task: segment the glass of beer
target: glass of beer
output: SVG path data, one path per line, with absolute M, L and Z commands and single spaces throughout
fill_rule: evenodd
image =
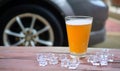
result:
M 85 55 L 87 51 L 89 39 L 92 25 L 93 18 L 89 16 L 68 16 L 66 17 L 65 18 L 66 25 L 67 31 L 68 41 L 70 50 L 70 54 L 74 56 L 78 56 L 82 57 L 85 56 Z

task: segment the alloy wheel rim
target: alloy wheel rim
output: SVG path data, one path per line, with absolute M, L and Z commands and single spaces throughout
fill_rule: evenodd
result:
M 49 22 L 44 18 L 43 17 L 36 14 L 30 13 L 22 13 L 24 14 L 17 15 L 17 16 L 12 18 L 7 24 L 3 33 L 3 42 L 5 46 L 22 46 L 20 45 L 27 46 L 36 46 L 38 44 L 42 44 L 48 46 L 52 46 L 54 43 L 54 35 L 52 27 L 51 27 Z M 31 18 L 31 23 L 30 21 L 29 27 L 25 27 L 24 24 L 27 24 L 22 22 L 22 18 Z M 12 27 L 15 23 L 16 22 L 18 26 L 19 24 L 19 28 L 21 29 L 19 32 L 15 32 L 15 30 L 11 30 Z M 40 24 L 43 23 L 41 24 L 45 26 L 43 28 L 38 30 L 35 28 L 35 24 L 37 24 L 38 22 L 36 23 L 36 20 L 39 21 Z M 14 39 L 14 37 L 18 39 L 19 40 L 15 43 L 13 44 L 9 43 L 11 42 L 9 36 L 9 35 L 13 37 Z M 47 40 L 40 37 L 39 35 L 44 34 L 44 32 L 48 32 L 48 36 L 45 38 L 49 38 Z M 16 28 L 18 27 L 14 27 L 12 28 Z

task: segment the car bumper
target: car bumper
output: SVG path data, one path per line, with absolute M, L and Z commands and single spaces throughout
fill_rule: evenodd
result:
M 96 31 L 92 31 L 90 35 L 89 46 L 97 44 L 104 41 L 105 40 L 106 32 L 104 27 L 103 29 Z

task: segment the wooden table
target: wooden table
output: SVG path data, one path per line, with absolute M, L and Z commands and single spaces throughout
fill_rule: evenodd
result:
M 0 71 L 69 71 L 69 69 L 60 67 L 60 64 L 54 65 L 48 65 L 44 67 L 40 67 L 38 64 L 37 60 L 36 59 L 36 54 L 42 52 L 60 53 L 64 53 L 68 54 L 69 52 L 69 48 L 67 47 L 34 47 L 36 48 L 32 47 L 34 48 L 24 47 L 9 47 L 11 48 L 5 47 L 0 47 Z M 94 66 L 86 62 L 87 63 L 82 63 L 81 61 L 81 63 L 77 69 L 73 71 L 120 71 L 120 63 L 118 62 L 113 63 L 109 63 L 109 65 L 107 66 Z M 110 49 L 110 53 L 111 51 L 114 55 L 115 53 L 115 58 L 116 60 L 120 60 L 120 50 L 118 49 Z M 103 49 L 101 48 L 88 48 L 88 50 L 87 54 L 96 53 L 94 52 L 99 51 Z

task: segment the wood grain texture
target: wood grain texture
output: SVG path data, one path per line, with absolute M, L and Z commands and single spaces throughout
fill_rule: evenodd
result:
M 48 65 L 44 67 L 40 67 L 38 64 L 37 60 L 36 59 L 36 54 L 42 52 L 48 52 L 60 54 L 60 53 L 64 53 L 69 54 L 69 48 L 67 47 L 37 47 L 33 48 L 21 47 L 8 47 L 10 48 L 6 47 L 0 47 L 0 71 L 71 71 L 73 70 L 68 70 L 70 69 L 60 67 L 60 64 L 54 65 Z M 113 63 L 109 63 L 109 65 L 107 66 L 93 66 L 89 63 L 86 62 L 86 58 L 81 60 L 80 59 L 81 63 L 77 69 L 73 71 L 120 71 L 120 63 L 117 62 Z M 115 60 L 118 60 L 116 61 L 120 60 L 120 50 L 118 49 L 110 49 L 110 52 L 115 54 Z M 88 50 L 87 54 L 92 54 L 98 51 L 102 50 L 102 48 L 88 48 Z

